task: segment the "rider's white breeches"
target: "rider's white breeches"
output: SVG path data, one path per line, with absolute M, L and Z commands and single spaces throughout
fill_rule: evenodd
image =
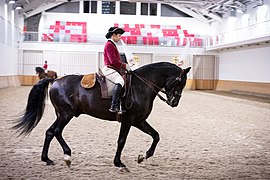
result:
M 118 83 L 121 84 L 122 88 L 124 85 L 124 79 L 122 77 L 117 71 L 106 66 L 104 66 L 102 70 L 103 73 L 108 79 L 116 84 Z

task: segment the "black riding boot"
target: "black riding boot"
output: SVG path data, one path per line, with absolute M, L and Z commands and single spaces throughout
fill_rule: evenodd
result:
M 119 84 L 115 84 L 114 91 L 112 97 L 111 107 L 110 107 L 109 111 L 112 112 L 118 112 L 120 108 L 119 105 L 119 101 L 121 93 L 122 88 L 121 84 L 117 83 Z

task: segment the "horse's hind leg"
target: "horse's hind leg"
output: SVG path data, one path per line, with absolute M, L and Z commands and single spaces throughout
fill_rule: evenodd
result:
M 146 153 L 146 157 L 145 158 L 147 159 L 152 156 L 153 156 L 154 153 L 157 145 L 160 139 L 159 136 L 158 132 L 145 121 L 144 121 L 140 123 L 133 125 L 145 133 L 150 135 L 153 139 L 153 141 L 150 148 L 149 149 Z M 138 161 L 138 163 L 142 162 L 143 158 L 139 158 Z
M 56 125 L 58 121 L 58 118 L 50 127 L 46 132 L 45 135 L 45 139 L 42 153 L 41 160 L 47 163 L 47 165 L 54 165 L 54 162 L 48 158 L 48 153 L 49 147 L 51 142 L 54 137 L 54 130 Z
M 71 150 L 65 141 L 62 135 L 62 133 L 64 128 L 69 122 L 72 118 L 74 116 L 70 115 L 65 115 L 61 117 L 60 120 L 57 125 L 54 131 L 54 134 L 61 146 L 63 150 L 65 156 L 64 159 L 67 165 L 70 166 L 71 160 L 70 162 Z
M 72 117 L 71 115 L 69 115 L 64 116 L 58 116 L 57 120 L 54 122 L 46 132 L 44 144 L 42 153 L 41 160 L 47 163 L 47 165 L 54 165 L 54 162 L 48 158 L 48 154 L 49 148 L 51 142 L 54 137 L 55 136 L 62 147 L 65 155 L 71 156 L 71 151 L 70 149 L 64 140 L 62 136 L 62 132 L 64 128 L 68 123 Z

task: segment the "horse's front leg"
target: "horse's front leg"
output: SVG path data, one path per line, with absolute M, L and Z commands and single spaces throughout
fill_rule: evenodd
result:
M 133 125 L 145 133 L 150 135 L 153 139 L 153 141 L 150 148 L 149 149 L 146 153 L 145 159 L 147 159 L 152 156 L 153 156 L 157 145 L 160 139 L 159 136 L 158 132 L 145 121 L 141 122 L 138 122 L 140 123 Z M 139 156 L 138 161 L 138 163 L 142 162 L 144 158 L 144 157 Z
M 121 154 L 125 144 L 128 134 L 130 130 L 131 126 L 127 119 L 123 119 L 121 125 L 120 131 L 118 139 L 118 144 L 116 154 L 114 160 L 114 165 L 117 167 L 126 167 L 121 161 Z

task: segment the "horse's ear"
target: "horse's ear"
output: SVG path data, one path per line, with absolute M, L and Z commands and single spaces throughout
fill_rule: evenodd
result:
M 187 67 L 189 68 L 184 69 L 184 73 L 186 74 L 190 71 L 191 67 Z

